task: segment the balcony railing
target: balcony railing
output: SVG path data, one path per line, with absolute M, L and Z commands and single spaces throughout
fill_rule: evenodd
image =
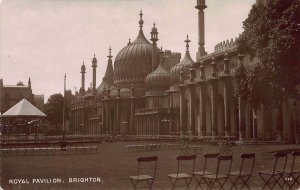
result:
M 156 108 L 152 108 L 140 109 L 135 111 L 135 114 L 141 115 L 142 114 L 146 114 L 161 113 L 174 113 L 175 111 L 175 109 L 169 108 L 162 108 L 154 107 Z

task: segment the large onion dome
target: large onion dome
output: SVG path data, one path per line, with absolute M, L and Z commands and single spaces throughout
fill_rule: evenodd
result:
M 142 28 L 143 27 L 142 12 L 140 14 L 140 22 L 139 20 L 140 28 L 139 33 L 136 39 L 125 47 L 117 54 L 114 64 L 114 85 L 118 85 L 122 88 L 123 87 L 128 88 L 133 84 L 137 87 L 144 86 L 145 82 L 145 77 L 151 72 L 152 68 L 152 46 L 149 42 L 145 37 Z
M 170 86 L 170 78 L 169 74 L 163 66 L 164 60 L 163 56 L 163 52 L 161 50 L 161 61 L 158 67 L 152 72 L 148 75 L 147 76 L 145 80 L 146 84 L 149 88 L 158 88 L 162 89 L 167 88 Z
M 192 59 L 189 52 L 189 43 L 190 41 L 187 34 L 187 39 L 185 40 L 186 44 L 186 52 L 184 57 L 183 60 L 171 68 L 170 72 L 171 78 L 173 82 L 178 83 L 180 80 L 180 73 L 183 69 L 184 75 L 184 79 L 188 79 L 187 78 L 189 74 L 189 70 L 192 65 L 193 64 L 195 63 Z

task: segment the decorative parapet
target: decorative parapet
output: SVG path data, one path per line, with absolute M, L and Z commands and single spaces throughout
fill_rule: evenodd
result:
M 181 53 L 175 52 L 170 51 L 172 50 L 165 50 L 164 55 L 167 57 L 179 57 L 180 60 L 181 57 Z
M 217 52 L 226 51 L 230 49 L 235 48 L 237 45 L 236 40 L 237 42 L 237 38 L 236 37 L 233 41 L 233 39 L 224 41 L 219 43 L 216 46 L 215 44 L 214 51 L 215 52 Z

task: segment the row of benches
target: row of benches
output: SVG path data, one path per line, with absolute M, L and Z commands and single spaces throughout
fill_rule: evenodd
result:
M 202 190 L 206 185 L 206 189 L 225 189 L 225 185 L 227 181 L 231 181 L 230 189 L 243 189 L 245 188 L 250 189 L 249 179 L 252 175 L 256 156 L 255 153 L 245 153 L 240 155 L 241 163 L 239 170 L 233 171 L 232 170 L 233 155 L 222 155 L 218 153 L 203 155 L 204 165 L 199 171 L 195 171 L 195 165 L 196 155 L 176 156 L 177 164 L 178 162 L 176 173 L 167 175 L 171 183 L 172 189 L 183 186 L 190 190 L 190 184 L 194 178 L 196 182 L 196 190 L 199 186 Z M 290 166 L 287 166 L 288 153 L 282 152 L 274 153 L 274 163 L 273 168 L 269 170 L 259 171 L 258 173 L 264 183 L 262 189 L 267 187 L 270 189 L 293 189 L 300 186 L 300 170 L 296 166 L 296 158 L 300 160 L 300 151 L 295 151 L 291 153 L 292 162 Z M 137 189 L 140 182 L 147 182 L 149 189 L 151 189 L 156 176 L 156 169 L 158 158 L 157 156 L 150 157 L 141 157 L 137 158 L 138 164 L 138 173 L 134 176 L 129 176 L 134 189 Z M 146 162 L 154 162 L 153 174 L 145 174 L 145 171 L 140 171 L 146 167 L 142 164 Z M 191 171 L 182 171 L 180 166 L 182 162 L 191 162 L 192 166 Z M 216 166 L 215 170 L 208 170 L 208 166 L 213 164 Z M 185 183 L 180 185 L 179 186 L 178 181 L 182 181 Z

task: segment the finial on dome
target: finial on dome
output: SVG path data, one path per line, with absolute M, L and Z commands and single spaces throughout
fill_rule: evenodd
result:
M 111 54 L 111 45 L 109 48 L 109 55 L 107 56 L 110 60 L 113 56 Z
M 128 45 L 132 44 L 131 43 L 131 39 L 129 37 L 129 40 L 127 44 Z
M 141 26 L 138 26 L 142 29 L 144 22 L 142 18 L 143 14 L 141 9 L 139 16 L 140 15 L 139 25 Z
M 186 46 L 187 50 L 186 50 L 188 53 L 189 49 L 189 43 L 192 41 L 189 40 L 189 36 L 187 34 L 187 39 L 183 42 L 186 42 Z

